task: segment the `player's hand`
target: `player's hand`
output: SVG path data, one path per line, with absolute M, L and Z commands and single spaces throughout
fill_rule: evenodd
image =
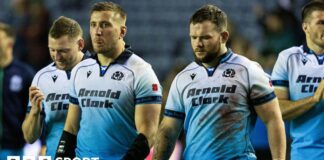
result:
M 31 103 L 32 107 L 30 113 L 34 115 L 40 114 L 40 113 L 42 110 L 42 101 L 44 100 L 44 96 L 42 92 L 37 88 L 35 86 L 31 86 L 29 89 L 29 99 Z
M 313 102 L 317 103 L 318 102 L 322 99 L 324 99 L 324 80 L 322 80 L 318 86 L 315 93 L 314 94 L 312 98 Z

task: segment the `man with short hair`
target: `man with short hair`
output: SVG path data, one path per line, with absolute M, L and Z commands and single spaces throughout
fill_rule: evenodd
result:
M 227 17 L 225 13 L 215 5 L 204 5 L 193 14 L 190 20 L 190 34 L 191 42 L 195 57 L 195 61 L 190 64 L 176 76 L 171 86 L 167 102 L 165 108 L 164 117 L 157 132 L 154 159 L 163 160 L 167 160 L 172 152 L 176 140 L 183 126 L 186 137 L 186 145 L 183 156 L 184 159 L 211 159 L 215 160 L 232 159 L 256 159 L 254 151 L 249 138 L 250 133 L 255 123 L 257 114 L 265 124 L 268 130 L 268 137 L 273 159 L 285 159 L 286 143 L 284 125 L 281 116 L 278 102 L 268 78 L 262 69 L 257 63 L 235 53 L 225 46 L 229 36 L 227 29 Z
M 0 159 L 7 159 L 7 156 L 23 156 L 23 148 L 25 144 L 21 128 L 24 118 L 25 118 L 26 108 L 28 101 L 28 87 L 30 86 L 34 73 L 33 69 L 28 65 L 17 60 L 13 56 L 13 48 L 15 41 L 15 34 L 11 26 L 0 22 Z
M 29 98 L 30 102 L 28 108 L 28 113 L 23 125 L 24 138 L 28 143 L 32 143 L 40 137 L 43 131 L 46 136 L 46 142 L 47 146 L 46 151 L 46 155 L 55 157 L 56 150 L 64 125 L 68 108 L 69 98 L 69 84 L 71 80 L 71 76 L 70 75 L 72 68 L 82 60 L 90 56 L 89 53 L 84 54 L 82 50 L 84 46 L 83 32 L 79 24 L 73 19 L 62 16 L 55 20 L 48 34 L 48 44 L 50 55 L 53 60 L 53 62 L 36 73 L 29 91 Z
M 71 75 L 72 80 L 70 96 L 70 102 L 68 114 L 64 129 L 57 152 L 57 157 L 63 157 L 70 152 L 74 152 L 75 144 L 71 139 L 75 140 L 77 137 L 76 154 L 77 157 L 99 157 L 99 159 L 119 160 L 122 159 L 143 159 L 148 155 L 150 148 L 154 143 L 154 136 L 157 130 L 159 121 L 159 116 L 161 108 L 161 88 L 158 80 L 150 64 L 146 62 L 132 51 L 128 45 L 125 45 L 124 39 L 127 30 L 126 25 L 126 12 L 118 5 L 111 2 L 100 2 L 93 5 L 90 14 L 90 32 L 93 48 L 96 53 L 95 59 L 90 59 L 83 61 L 74 68 Z
M 313 0 L 306 4 L 302 10 L 302 27 L 306 37 L 306 43 L 300 46 L 295 46 L 282 51 L 279 56 L 274 67 L 272 75 L 273 84 L 275 88 L 276 95 L 278 96 L 283 118 L 290 121 L 290 132 L 292 140 L 291 149 L 291 159 L 296 160 L 313 159 L 320 160 L 324 160 L 324 86 L 324 81 L 322 80 L 324 77 L 324 54 L 324 0 Z

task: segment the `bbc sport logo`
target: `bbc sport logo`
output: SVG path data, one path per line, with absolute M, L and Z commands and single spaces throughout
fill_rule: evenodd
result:
M 76 157 L 72 159 L 70 158 L 58 158 L 54 159 L 54 158 L 52 159 L 51 156 L 37 156 L 39 157 L 31 156 L 23 156 L 22 158 L 19 156 L 7 156 L 7 160 L 95 160 L 99 160 L 99 157 L 86 157 L 80 158 Z

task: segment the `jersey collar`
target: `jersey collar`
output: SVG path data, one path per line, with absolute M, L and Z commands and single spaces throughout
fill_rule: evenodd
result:
M 308 47 L 306 43 L 302 45 L 304 53 L 309 54 L 315 54 L 316 55 L 314 51 L 313 51 Z

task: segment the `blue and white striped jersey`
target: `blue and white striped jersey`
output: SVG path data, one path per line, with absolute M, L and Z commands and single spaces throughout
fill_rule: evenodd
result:
M 290 101 L 296 101 L 313 95 L 316 90 L 319 83 L 324 77 L 324 64 L 323 66 L 324 56 L 317 55 L 305 45 L 297 47 L 292 47 L 281 52 L 276 62 L 272 75 L 273 86 L 288 87 Z M 322 100 L 311 109 L 302 115 L 290 121 L 290 131 L 292 139 L 293 139 L 291 153 L 291 158 L 295 160 L 314 159 L 323 159 L 324 155 L 324 100 Z
M 79 105 L 81 112 L 80 128 L 77 137 L 77 146 L 76 153 L 78 157 L 98 157 L 101 159 L 118 160 L 122 158 L 137 135 L 134 117 L 136 104 L 156 104 L 161 103 L 162 90 L 158 80 L 150 64 L 146 62 L 127 48 L 116 60 L 106 67 L 100 66 L 98 59 L 89 59 L 80 63 L 72 70 L 71 79 L 70 103 Z
M 165 115 L 184 120 L 184 129 L 186 136 L 186 146 L 183 157 L 185 159 L 256 159 L 249 137 L 249 135 L 255 123 L 256 115 L 253 106 L 259 105 L 267 102 L 276 97 L 269 83 L 269 79 L 259 65 L 255 62 L 251 61 L 244 57 L 236 54 L 230 50 L 222 56 L 220 63 L 214 70 L 208 70 L 197 62 L 193 62 L 177 75 L 172 84 L 166 106 Z

